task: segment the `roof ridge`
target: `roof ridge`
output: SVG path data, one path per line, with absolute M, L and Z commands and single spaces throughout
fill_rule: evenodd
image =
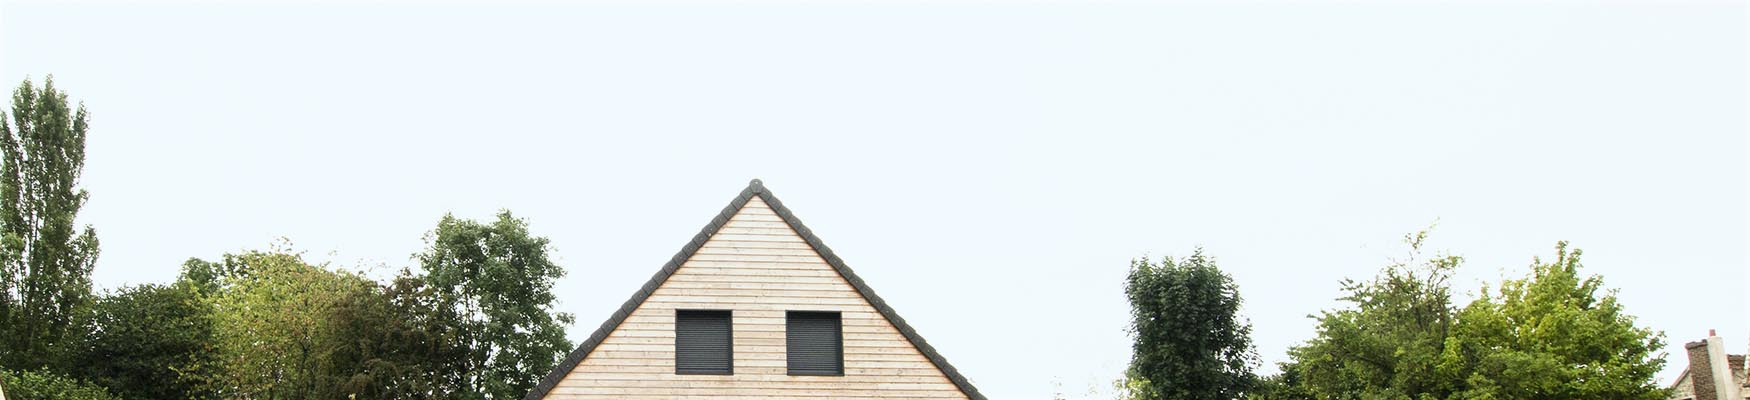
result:
M 570 353 L 525 396 L 524 400 L 538 400 L 545 396 L 635 310 L 683 264 L 689 259 L 738 212 L 756 196 L 765 203 L 871 305 L 877 309 L 897 330 L 965 395 L 972 400 L 987 400 L 968 380 L 930 345 L 828 247 L 765 187 L 760 179 L 752 179 L 744 190 L 739 194 L 689 242 L 587 339 L 579 344 L 578 348 Z

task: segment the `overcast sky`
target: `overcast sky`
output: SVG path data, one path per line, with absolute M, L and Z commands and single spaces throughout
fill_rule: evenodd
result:
M 1401 236 L 1437 223 L 1431 245 L 1467 258 L 1455 286 L 1466 302 L 1483 283 L 1521 275 L 1561 239 L 1585 250 L 1585 272 L 1602 275 L 1641 324 L 1667 333 L 1670 353 L 1717 327 L 1736 353 L 1750 346 L 1746 292 L 1746 11 L 1732 2 L 1452 4 L 1294 1 L 1289 4 L 840 4 L 443 6 L 7 4 L 0 9 L 0 85 L 49 75 L 93 116 L 83 185 L 92 196 L 80 219 L 96 227 L 104 251 L 93 278 L 101 288 L 172 280 L 183 259 L 265 247 L 284 236 L 314 259 L 385 274 L 405 265 L 444 212 L 481 219 L 507 207 L 549 239 L 569 275 L 558 283 L 561 310 L 578 315 L 569 337 L 582 340 L 753 178 L 759 177 L 928 339 L 992 399 L 1035 399 L 1109 384 L 1130 357 L 1121 284 L 1130 259 L 1141 256 L 1187 255 L 1200 246 L 1238 281 L 1266 372 L 1315 331 L 1307 315 L 1338 306 L 1339 279 L 1368 277 L 1405 251 Z M 1666 384 L 1686 362 L 1674 356 L 1659 380 Z

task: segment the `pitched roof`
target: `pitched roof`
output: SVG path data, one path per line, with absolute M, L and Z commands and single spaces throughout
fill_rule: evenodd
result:
M 759 179 L 755 179 L 735 198 L 645 284 L 587 339 L 564 359 L 525 396 L 524 400 L 539 400 L 547 394 L 599 345 L 659 287 L 666 281 L 736 214 L 754 197 L 759 197 L 793 230 L 848 282 L 863 298 L 880 312 L 898 331 L 971 400 L 986 400 L 982 394 L 926 341 L 831 250 L 767 189 Z
M 1750 357 L 1750 355 L 1741 355 L 1727 354 L 1727 361 L 1729 369 L 1732 373 L 1734 381 L 1743 386 L 1750 387 L 1750 376 L 1746 372 L 1746 357 Z M 1689 382 L 1690 378 L 1689 368 L 1685 367 L 1680 373 L 1676 379 L 1668 388 L 1675 389 L 1680 387 Z M 1750 393 L 1746 393 L 1746 398 L 1750 398 Z

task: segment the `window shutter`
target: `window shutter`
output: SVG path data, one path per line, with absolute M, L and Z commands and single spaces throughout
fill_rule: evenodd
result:
M 843 339 L 841 325 L 841 314 L 837 312 L 814 312 L 792 311 L 787 313 L 787 333 L 786 338 L 788 369 L 789 375 L 843 375 Z
M 727 375 L 732 374 L 732 343 L 731 312 L 726 310 L 677 310 L 675 338 L 676 374 L 716 374 Z

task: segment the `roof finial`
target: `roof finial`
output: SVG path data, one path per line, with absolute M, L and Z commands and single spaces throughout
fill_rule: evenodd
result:
M 753 192 L 758 193 L 763 192 L 763 183 L 760 179 L 756 178 L 749 181 L 749 187 Z
M 1708 337 L 1712 337 L 1717 336 L 1716 331 L 1715 329 L 1711 328 L 1710 327 Z

